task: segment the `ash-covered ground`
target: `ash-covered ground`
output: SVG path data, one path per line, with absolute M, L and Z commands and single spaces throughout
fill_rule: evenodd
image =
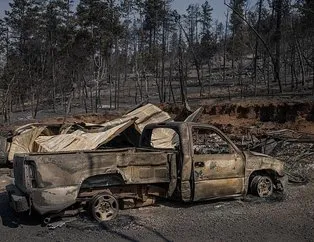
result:
M 83 214 L 73 221 L 60 228 L 52 230 L 42 226 L 40 218 L 36 216 L 29 217 L 25 215 L 19 218 L 9 209 L 6 194 L 2 193 L 0 197 L 0 241 L 130 241 L 312 241 L 314 234 L 314 185 L 310 183 L 306 185 L 296 186 L 290 185 L 284 199 L 265 200 L 251 197 L 243 200 L 237 200 L 217 201 L 193 204 L 179 204 L 172 202 L 162 202 L 157 206 L 121 211 L 117 219 L 107 223 L 100 225 L 90 220 L 88 216 Z
M 298 185 L 289 185 L 284 199 L 277 199 L 267 200 L 251 197 L 241 200 L 216 201 L 196 204 L 179 204 L 174 202 L 162 201 L 157 206 L 121 211 L 116 220 L 100 225 L 92 221 L 87 214 L 79 215 L 76 220 L 52 231 L 41 225 L 42 221 L 38 216 L 17 216 L 9 207 L 7 195 L 3 191 L 4 185 L 11 182 L 8 169 L 0 170 L 0 204 L 0 241 L 102 241 L 106 240 L 111 241 L 239 241 L 312 241 L 314 233 L 314 186 L 313 181 L 314 175 L 314 142 L 302 143 L 292 143 L 283 141 L 278 143 L 271 153 L 285 162 L 288 172 L 307 178 L 310 183 Z M 272 106 L 263 105 L 259 106 L 250 106 L 231 107 L 227 105 L 215 106 L 215 110 L 208 106 L 201 117 L 201 122 L 214 124 L 230 135 L 236 135 L 242 143 L 242 137 L 249 131 L 261 141 L 260 137 L 270 130 L 291 129 L 299 132 L 314 133 L 313 108 L 313 104 L 292 104 Z M 73 121 L 98 122 L 111 119 L 110 113 L 105 115 L 79 116 L 73 116 Z M 50 123 L 63 122 L 63 118 L 57 119 L 53 117 L 45 121 Z M 1 129 L 6 132 L 10 127 L 6 126 Z

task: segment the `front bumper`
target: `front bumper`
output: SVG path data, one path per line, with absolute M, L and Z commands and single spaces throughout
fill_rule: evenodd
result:
M 9 197 L 9 202 L 10 206 L 14 211 L 19 213 L 21 212 L 25 212 L 31 209 L 29 204 L 28 197 L 15 186 L 16 185 L 11 184 L 7 186 L 6 185 L 6 189 Z

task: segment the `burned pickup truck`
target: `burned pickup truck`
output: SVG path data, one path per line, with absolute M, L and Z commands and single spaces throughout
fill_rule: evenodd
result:
M 149 124 L 143 130 L 139 148 L 126 148 L 116 149 L 110 148 L 98 151 L 81 151 L 20 154 L 14 156 L 14 168 L 15 184 L 7 187 L 11 206 L 18 212 L 34 210 L 47 217 L 65 214 L 68 210 L 74 212 L 83 207 L 88 208 L 94 218 L 100 222 L 114 218 L 117 214 L 119 209 L 142 206 L 152 204 L 156 197 L 160 197 L 187 202 L 191 202 L 221 198 L 244 196 L 249 193 L 262 197 L 268 197 L 277 191 L 283 191 L 286 180 L 283 163 L 271 157 L 262 154 L 242 151 L 224 134 L 213 126 L 195 123 L 183 122 L 168 122 L 156 124 Z

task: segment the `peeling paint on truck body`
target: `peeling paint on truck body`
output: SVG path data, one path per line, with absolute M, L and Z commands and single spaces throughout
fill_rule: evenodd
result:
M 249 184 L 252 173 L 260 171 L 262 173 L 271 171 L 273 176 L 274 182 L 280 182 L 284 176 L 284 167 L 282 162 L 272 157 L 252 152 L 243 152 L 221 131 L 214 126 L 203 124 L 187 122 L 171 122 L 165 123 L 147 125 L 142 135 L 141 144 L 145 147 L 149 147 L 149 142 L 152 131 L 157 128 L 170 128 L 174 130 L 178 133 L 180 142 L 179 154 L 180 154 L 178 169 L 178 190 L 180 191 L 181 199 L 186 202 L 215 199 L 217 198 L 243 196 L 249 191 Z M 197 160 L 196 156 L 193 152 L 193 143 L 192 132 L 193 128 L 207 129 L 216 133 L 230 145 L 234 151 L 234 155 L 220 155 L 220 159 L 217 155 L 213 154 L 205 156 L 205 166 L 200 168 L 196 167 Z M 216 160 L 215 169 L 207 169 L 206 162 L 209 163 L 209 167 L 215 165 L 209 160 Z M 200 179 L 199 173 L 208 172 L 208 176 L 204 179 Z M 234 165 L 233 170 L 227 164 L 232 160 Z
M 100 176 L 109 175 L 114 182 L 109 182 L 106 176 L 102 187 L 120 199 L 132 197 L 140 200 L 144 203 L 152 195 L 167 197 L 175 197 L 187 202 L 245 195 L 248 191 L 251 177 L 255 172 L 268 172 L 277 183 L 284 177 L 283 168 L 283 163 L 271 157 L 250 152 L 243 152 L 224 134 L 214 126 L 185 122 L 170 122 L 158 124 L 151 124 L 146 126 L 141 136 L 141 148 L 116 149 L 97 151 L 74 152 L 16 155 L 14 160 L 15 188 L 25 194 L 31 206 L 41 214 L 57 213 L 80 201 L 84 197 L 89 198 L 99 192 L 99 188 L 93 189 L 91 185 L 94 181 L 89 179 Z M 234 150 L 233 154 L 196 156 L 193 152 L 193 143 L 192 132 L 193 128 L 207 129 L 217 133 Z M 153 130 L 159 128 L 173 129 L 179 136 L 177 149 L 152 149 L 151 139 Z M 9 194 L 15 193 L 10 189 Z M 203 159 L 200 163 L 197 159 Z
M 81 186 L 86 179 L 92 177 L 109 174 L 121 177 L 123 182 L 123 186 L 161 183 L 168 184 L 170 181 L 170 168 L 169 164 L 175 162 L 175 152 L 162 152 L 143 149 L 129 148 L 131 149 L 118 149 L 102 151 L 59 153 L 52 153 L 20 155 L 15 156 L 14 169 L 16 179 L 15 184 L 18 188 L 28 195 L 32 205 L 38 212 L 42 214 L 58 212 L 75 203 L 80 191 Z M 20 178 L 25 177 L 25 179 Z

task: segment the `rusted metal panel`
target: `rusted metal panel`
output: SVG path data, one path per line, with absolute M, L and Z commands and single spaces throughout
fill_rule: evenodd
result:
M 229 196 L 243 193 L 244 189 L 245 157 L 235 149 L 223 135 L 210 127 L 198 126 L 194 125 L 191 130 L 193 150 L 192 152 L 194 169 L 194 177 L 195 187 L 193 200 L 195 201 L 213 198 L 221 196 Z
M 283 176 L 283 163 L 271 157 L 253 153 L 248 154 L 241 151 L 228 137 L 215 127 L 208 125 L 185 122 L 172 122 L 165 124 L 150 125 L 145 128 L 148 130 L 152 130 L 156 128 L 170 128 L 174 130 L 179 134 L 180 146 L 180 162 L 177 168 L 181 178 L 179 186 L 181 193 L 181 197 L 183 201 L 191 201 L 201 199 L 210 199 L 219 197 L 219 193 L 223 197 L 227 196 L 244 195 L 247 191 L 250 176 L 254 171 L 271 170 L 277 173 L 278 175 Z M 223 137 L 223 138 L 236 153 L 227 155 L 194 156 L 192 147 L 193 141 L 191 131 L 193 127 L 204 128 L 211 129 Z M 204 161 L 204 168 L 199 168 L 195 167 L 195 163 L 199 161 Z M 144 141 L 148 138 L 145 133 L 142 137 Z
M 239 194 L 241 195 L 243 193 L 244 183 L 244 166 L 245 162 L 242 158 L 238 158 L 233 154 L 225 154 L 221 155 L 200 155 L 194 156 L 194 174 L 195 184 L 194 201 L 218 197 L 219 195 L 223 196 Z M 198 167 L 196 164 L 199 162 L 205 166 Z
M 31 126 L 26 128 L 29 128 L 24 130 L 18 135 L 13 137 L 13 141 L 12 141 L 8 155 L 8 161 L 12 161 L 14 157 L 14 154 L 21 153 L 29 153 L 33 151 L 34 144 L 37 137 L 38 137 L 44 133 L 48 132 L 45 126 L 43 127 L 37 127 Z
M 223 179 L 213 180 L 210 179 L 206 180 L 201 180 L 195 181 L 195 190 L 194 201 L 206 200 L 211 199 L 228 196 L 237 195 L 241 195 L 243 191 L 244 177 L 240 177 L 236 178 Z
M 99 152 L 85 152 L 69 154 L 51 154 L 34 156 L 30 155 L 25 159 L 34 161 L 37 168 L 38 182 L 38 186 L 42 188 L 48 188 L 62 186 L 78 185 L 84 180 L 89 177 L 102 174 L 119 173 L 123 178 L 126 184 L 139 183 L 169 182 L 169 170 L 168 157 L 172 153 L 158 152 L 137 152 L 134 148 L 133 152 L 128 151 L 115 153 Z
M 279 177 L 279 178 L 285 176 L 284 169 L 284 164 L 278 160 L 270 156 L 254 152 L 251 152 L 248 151 L 244 152 L 246 159 L 245 180 L 245 184 L 244 186 L 246 190 L 248 190 L 250 177 L 253 172 L 263 170 L 273 171 L 277 173 Z
M 130 121 L 123 123 L 112 128 L 104 132 L 94 133 L 87 133 L 80 130 L 76 130 L 76 131 L 70 134 L 62 134 L 54 136 L 41 136 L 36 139 L 36 143 L 38 147 L 36 151 L 39 152 L 69 151 L 88 150 L 94 150 L 103 144 L 107 143 L 135 123 L 132 119 Z
M 32 200 L 32 204 L 33 208 L 41 214 L 52 213 L 57 213 L 68 207 L 72 205 L 76 202 L 77 194 L 78 196 L 79 188 L 76 186 L 64 186 L 62 187 L 58 187 L 46 189 L 35 189 L 31 191 L 30 196 Z
M 36 168 L 37 187 L 31 187 L 29 186 L 24 189 L 25 185 L 25 181 L 17 179 L 16 184 L 21 190 L 27 190 L 31 191 L 30 195 L 32 199 L 34 208 L 42 214 L 52 210 L 56 211 L 67 207 L 75 203 L 82 183 L 87 178 L 99 175 L 110 174 L 118 174 L 122 176 L 125 185 L 165 183 L 170 183 L 171 177 L 169 176 L 171 163 L 175 163 L 175 156 L 170 152 L 146 152 L 142 150 L 133 149 L 116 152 L 94 152 L 64 153 L 32 154 L 25 157 L 21 157 L 19 162 L 34 163 Z M 20 174 L 19 177 L 25 177 Z
M 182 196 L 182 200 L 188 202 L 188 201 L 192 201 L 193 197 L 192 196 L 193 191 L 192 186 L 193 185 L 191 179 L 192 175 L 193 161 L 191 154 L 192 152 L 191 139 L 189 129 L 190 131 L 190 126 L 186 123 L 182 123 L 182 124 L 179 128 L 180 137 L 183 154 L 182 155 L 182 168 L 181 175 L 182 179 L 181 180 Z
M 132 145 L 137 146 L 138 144 L 139 136 L 146 125 L 152 123 L 164 122 L 172 120 L 169 114 L 152 104 L 147 104 L 136 109 L 124 115 L 120 118 L 101 124 L 83 124 L 84 127 L 74 124 L 56 125 L 48 125 L 36 123 L 32 124 L 28 124 L 20 127 L 14 131 L 12 142 L 8 145 L 9 149 L 3 151 L 8 154 L 8 160 L 12 162 L 13 160 L 14 154 L 21 153 L 44 152 L 56 152 L 82 150 L 94 150 L 107 143 L 128 129 L 132 126 L 133 132 L 137 134 L 136 137 L 132 137 Z M 126 137 L 131 132 L 125 132 Z
M 271 157 L 260 154 L 240 151 L 222 132 L 212 126 L 189 123 L 183 123 L 172 122 L 148 125 L 143 132 L 142 138 L 142 148 L 114 149 L 102 151 L 64 152 L 53 153 L 21 155 L 16 157 L 15 171 L 17 176 L 15 185 L 30 196 L 34 207 L 42 214 L 60 211 L 73 204 L 77 201 L 83 183 L 86 179 L 101 175 L 112 174 L 120 176 L 122 182 L 112 186 L 117 187 L 101 187 L 108 190 L 120 197 L 132 195 L 143 201 L 153 193 L 170 197 L 176 190 L 182 200 L 188 202 L 200 200 L 205 200 L 222 197 L 230 197 L 244 195 L 247 190 L 251 174 L 256 171 L 269 170 L 276 174 L 279 178 L 284 175 L 283 170 L 283 163 Z M 193 127 L 211 129 L 220 135 L 235 152 L 227 154 L 214 154 L 198 155 L 194 154 L 192 131 Z M 178 146 L 173 149 L 152 149 L 151 137 L 155 128 L 163 128 L 170 129 L 172 137 L 174 132 L 178 137 Z M 98 191 L 90 191 L 85 186 L 81 195 L 88 196 Z M 33 184 L 32 180 L 35 175 L 37 184 Z M 202 162 L 204 166 L 198 166 L 196 162 Z M 159 189 L 152 189 L 154 185 Z

